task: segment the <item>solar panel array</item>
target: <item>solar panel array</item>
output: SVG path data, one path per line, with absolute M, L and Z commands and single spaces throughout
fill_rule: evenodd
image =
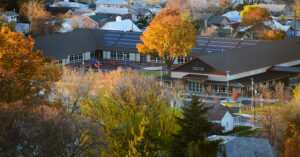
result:
M 201 52 L 221 52 L 229 50 L 237 47 L 240 41 L 239 39 L 222 38 L 212 38 L 206 46 L 204 50 Z
M 120 39 L 119 40 L 116 45 L 116 47 L 123 48 L 136 48 L 136 44 L 141 43 L 143 42 L 140 39 L 140 38 L 142 34 L 143 33 L 135 32 L 124 32 Z
M 108 47 L 114 46 L 114 45 L 118 39 L 119 39 L 123 32 L 119 32 L 111 31 L 109 32 L 107 32 L 104 36 L 104 45 Z
M 197 38 L 197 44 L 193 50 L 194 53 L 205 53 L 210 52 L 215 53 L 222 52 L 236 48 L 241 48 L 243 47 L 256 45 L 259 42 L 256 40 L 244 40 L 229 38 L 206 37 L 201 36 Z M 113 46 L 120 48 L 136 48 L 136 44 L 141 43 L 143 42 L 140 39 L 142 32 L 124 32 L 110 31 L 105 34 L 104 39 L 104 45 L 107 47 L 115 47 Z
M 242 40 L 242 41 L 238 47 L 239 48 L 245 47 L 248 46 L 253 46 L 257 44 L 259 42 L 256 40 Z

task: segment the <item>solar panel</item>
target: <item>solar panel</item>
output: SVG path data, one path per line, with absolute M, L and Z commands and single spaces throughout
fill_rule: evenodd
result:
M 109 47 L 114 45 L 119 38 L 123 32 L 118 32 L 110 31 L 112 32 L 107 32 L 104 37 L 104 46 L 105 46 Z
M 116 45 L 116 47 L 125 48 L 136 48 L 136 44 L 141 43 L 143 42 L 140 39 L 140 38 L 142 34 L 141 32 L 124 32 L 123 34 Z
M 212 38 L 209 42 L 205 48 L 206 49 L 202 51 L 205 52 L 223 52 L 237 47 L 237 46 L 240 41 L 239 39 L 222 38 Z
M 259 42 L 256 40 L 242 40 L 238 48 L 240 48 L 248 46 L 253 46 L 257 44 Z

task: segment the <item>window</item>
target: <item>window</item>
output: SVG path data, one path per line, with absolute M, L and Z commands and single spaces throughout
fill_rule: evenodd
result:
M 145 63 L 146 63 L 147 59 L 147 56 L 145 55 L 140 55 L 140 62 Z
M 81 54 L 83 53 L 79 54 L 70 55 L 70 63 L 79 62 L 83 60 L 83 55 Z
M 117 53 L 115 52 L 111 52 L 111 59 L 116 60 L 117 56 Z
M 295 76 L 291 76 L 289 79 L 289 86 L 294 87 L 298 85 L 298 79 L 297 75 L 293 75 Z
M 98 59 L 99 57 L 99 52 L 91 52 L 90 55 L 91 59 Z
M 178 64 L 182 64 L 190 60 L 190 57 L 178 57 L 177 60 L 178 60 Z
M 129 60 L 129 53 L 125 52 L 111 52 L 111 59 L 120 60 Z
M 70 55 L 70 63 L 76 62 L 75 61 L 75 55 Z
M 59 60 L 59 65 L 62 65 L 63 64 L 63 60 L 61 60 L 63 59 Z
M 194 81 L 188 80 L 188 91 L 193 92 L 200 92 L 200 82 L 198 81 Z
M 155 62 L 156 63 L 163 63 L 163 59 L 162 61 L 159 57 L 153 57 L 151 56 L 150 60 Z

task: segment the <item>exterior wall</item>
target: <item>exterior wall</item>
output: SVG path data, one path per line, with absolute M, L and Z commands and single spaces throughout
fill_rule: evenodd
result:
M 147 55 L 147 62 L 151 62 L 151 58 L 150 55 Z
M 84 60 L 90 60 L 91 59 L 90 55 L 91 53 L 90 52 L 86 52 L 85 54 L 84 52 Z
M 225 127 L 224 128 L 224 132 L 230 131 L 233 130 L 234 124 L 233 116 L 227 111 L 221 121 L 221 126 Z
M 201 73 L 195 73 L 179 72 L 172 72 L 171 70 L 171 77 L 174 78 L 181 78 L 182 80 L 182 77 L 188 74 L 202 75 L 206 75 L 208 76 L 207 80 L 222 81 L 226 81 L 226 76 L 220 75 L 203 74 Z
M 139 63 L 140 59 L 140 54 L 135 54 L 136 58 L 136 62 L 137 60 Z
M 129 61 L 136 61 L 136 57 L 135 53 L 129 53 Z

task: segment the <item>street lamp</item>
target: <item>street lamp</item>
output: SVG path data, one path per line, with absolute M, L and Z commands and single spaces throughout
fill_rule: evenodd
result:
M 162 66 L 160 66 L 160 74 L 161 84 L 162 86 Z
M 226 76 L 227 82 L 227 86 L 226 90 L 227 94 L 227 100 L 229 100 L 229 75 L 230 77 L 229 72 L 231 71 L 226 71 L 227 75 Z
M 84 73 L 84 64 L 86 63 L 82 62 L 83 68 L 83 75 Z

